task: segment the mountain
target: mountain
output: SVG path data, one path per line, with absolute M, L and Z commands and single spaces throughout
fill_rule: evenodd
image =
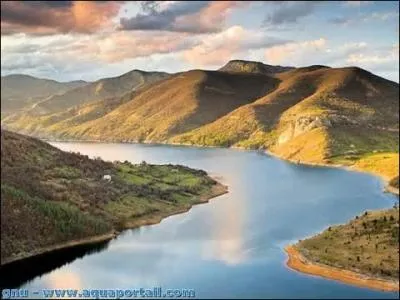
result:
M 209 146 L 236 147 L 267 150 L 274 155 L 297 162 L 348 166 L 377 174 L 388 180 L 398 177 L 399 139 L 399 85 L 357 67 L 333 68 L 317 65 L 300 68 L 291 68 L 285 71 L 275 67 L 253 62 L 232 61 L 218 71 L 195 70 L 179 73 L 119 97 L 92 103 L 39 117 L 26 114 L 4 118 L 1 125 L 10 129 L 45 138 L 92 140 L 157 142 Z M 282 72 L 263 74 L 261 66 L 272 67 Z M 239 71 L 241 66 L 256 66 Z
M 321 66 L 301 68 L 276 75 L 279 80 L 279 85 L 271 92 L 251 103 L 241 107 L 220 119 L 203 127 L 175 139 L 176 141 L 200 143 L 205 145 L 236 146 L 242 145 L 255 148 L 268 147 L 275 142 L 279 145 L 315 128 L 319 128 L 328 123 L 335 123 L 334 128 L 347 122 L 363 127 L 364 125 L 373 128 L 388 127 L 398 131 L 398 84 L 385 80 L 358 68 L 339 68 L 335 69 Z M 272 136 L 260 137 L 264 133 Z
M 17 120 L 7 119 L 4 123 L 17 126 L 26 133 L 39 135 L 64 136 L 75 138 L 125 139 L 132 140 L 160 141 L 172 136 L 204 125 L 221 117 L 240 106 L 248 103 L 267 93 L 277 85 L 278 79 L 259 74 L 234 74 L 212 71 L 194 70 L 177 74 L 166 79 L 144 88 L 136 93 L 128 94 L 133 98 L 102 117 L 78 124 L 73 127 L 60 125 L 60 122 L 49 126 L 50 119 L 58 119 L 59 115 L 47 115 L 42 118 L 29 118 L 25 116 Z M 70 113 L 62 122 L 70 120 Z
M 226 65 L 219 69 L 219 71 L 235 73 L 255 73 L 267 75 L 270 75 L 287 71 L 294 69 L 294 67 L 275 66 L 271 65 L 264 64 L 260 62 L 249 61 L 243 60 L 230 60 Z
M 389 179 L 398 175 L 399 119 L 399 87 L 396 83 L 386 80 L 359 68 L 330 68 L 322 66 L 312 66 L 293 70 L 275 75 L 281 81 L 276 89 L 248 105 L 242 106 L 214 122 L 192 131 L 173 138 L 171 142 L 211 146 L 234 146 L 247 148 L 266 149 L 281 157 L 298 162 L 325 164 L 353 165 L 358 169 L 370 171 Z
M 27 75 L 18 74 L 1 76 L 1 109 L 2 115 L 15 112 L 30 104 L 32 104 L 36 101 L 43 99 L 55 94 L 61 94 L 69 90 L 86 85 L 88 83 L 84 81 L 60 82 L 47 79 L 42 79 Z
M 90 159 L 86 156 L 64 152 L 46 143 L 33 138 L 1 130 L 1 265 L 9 262 L 55 249 L 82 243 L 111 239 L 116 231 L 141 225 L 157 223 L 163 218 L 172 214 L 187 211 L 192 205 L 203 202 L 214 196 L 226 192 L 226 188 L 207 176 L 206 172 L 178 165 L 151 165 L 144 162 L 138 166 L 127 162 L 105 162 L 99 159 Z
M 169 73 L 159 72 L 147 72 L 139 70 L 134 70 L 117 77 L 105 78 L 75 89 L 70 90 L 62 94 L 57 94 L 37 103 L 30 109 L 29 114 L 32 115 L 42 115 L 52 113 L 59 112 L 77 105 L 81 105 L 90 102 L 101 100 L 106 98 L 122 96 L 126 93 L 140 88 L 144 86 L 168 77 Z

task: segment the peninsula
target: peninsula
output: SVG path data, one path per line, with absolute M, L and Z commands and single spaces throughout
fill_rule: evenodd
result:
M 397 205 L 391 209 L 367 212 L 344 225 L 332 226 L 316 236 L 300 241 L 296 244 L 286 247 L 286 251 L 289 257 L 287 264 L 290 268 L 302 272 L 344 282 L 353 285 L 387 291 L 399 291 L 399 210 Z
M 112 238 L 122 230 L 148 224 L 155 224 L 168 216 L 189 210 L 193 205 L 206 202 L 212 198 L 227 192 L 227 187 L 208 176 L 206 172 L 179 165 L 154 165 L 144 162 L 135 165 L 128 162 L 107 162 L 98 158 L 92 159 L 77 153 L 67 153 L 37 139 L 2 130 L 1 135 L 1 265 L 54 250 L 86 243 L 93 243 Z

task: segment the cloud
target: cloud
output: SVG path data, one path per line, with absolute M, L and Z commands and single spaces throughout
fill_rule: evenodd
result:
M 393 57 L 389 56 L 373 55 L 367 55 L 360 53 L 356 54 L 352 54 L 348 57 L 347 62 L 353 64 L 366 64 L 364 63 L 373 64 L 379 64 L 384 62 L 393 61 Z
M 8 36 L 2 36 L 1 49 L 2 56 L 1 63 L 2 74 L 18 73 L 29 74 L 34 76 L 64 80 L 84 79 L 91 80 L 109 76 L 116 76 L 135 68 L 141 68 L 148 71 L 158 70 L 163 71 L 163 64 L 170 71 L 176 71 L 176 68 L 184 69 L 185 66 L 178 64 L 182 62 L 175 53 L 194 46 L 199 43 L 186 34 L 165 32 L 131 32 L 119 31 L 112 34 L 104 33 L 97 33 L 90 35 L 70 34 L 66 35 L 38 36 L 33 37 L 23 34 Z M 165 55 L 169 59 L 164 59 Z
M 361 51 L 348 55 L 342 64 L 351 65 L 355 65 L 365 69 L 369 70 L 374 73 L 387 78 L 399 82 L 399 44 L 394 44 L 393 46 L 389 47 L 374 49 L 365 49 L 365 51 Z
M 129 18 L 121 18 L 119 30 L 155 30 L 176 32 L 205 33 L 220 32 L 223 28 L 224 22 L 229 14 L 234 8 L 246 5 L 246 3 L 238 1 L 167 1 L 167 3 L 156 1 L 148 1 L 141 4 L 143 13 L 139 13 L 135 17 Z
M 196 67 L 215 66 L 221 66 L 231 59 L 247 55 L 248 50 L 259 49 L 285 43 L 289 41 L 268 36 L 265 32 L 247 30 L 240 26 L 233 26 L 221 32 L 206 36 L 201 38 L 198 44 L 191 48 L 184 51 L 183 56 L 184 60 Z
M 1 34 L 6 35 L 20 33 L 24 33 L 32 35 L 50 35 L 60 33 L 76 32 L 83 33 L 92 33 L 111 25 L 112 18 L 118 14 L 122 2 L 104 1 L 22 1 L 1 1 Z
M 342 17 L 335 17 L 329 20 L 330 23 L 338 25 L 344 25 L 346 26 L 351 24 L 355 20 L 351 17 L 346 17 L 340 16 Z
M 308 57 L 314 52 L 320 52 L 324 50 L 326 46 L 326 39 L 320 38 L 316 40 L 305 41 L 301 42 L 292 42 L 281 45 L 274 46 L 269 48 L 265 51 L 265 57 L 268 63 L 274 64 L 278 64 L 284 62 L 290 56 L 290 60 L 304 56 Z
M 377 12 L 367 15 L 363 15 L 362 20 L 362 21 L 367 22 L 376 20 L 381 21 L 385 21 L 394 18 L 398 18 L 399 16 L 399 12 L 389 11 L 391 12 Z
M 343 17 L 345 16 L 335 17 L 330 19 L 329 22 L 338 25 L 342 25 L 346 26 L 364 22 L 364 23 L 371 22 L 382 21 L 386 21 L 394 18 L 399 17 L 399 12 L 394 12 L 390 11 L 392 12 L 377 12 L 366 14 L 361 14 L 357 17 L 353 16 Z
M 390 62 L 394 62 L 399 60 L 399 44 L 395 44 L 388 49 L 384 49 L 383 51 L 376 51 L 368 54 L 364 53 L 356 53 L 352 54 L 347 57 L 347 62 L 349 63 L 356 64 L 369 65 L 369 66 L 373 65 L 377 65 Z M 393 64 L 392 67 L 393 70 Z
M 295 24 L 299 22 L 299 20 L 312 14 L 317 6 L 322 1 L 280 1 L 274 4 L 274 8 L 270 14 L 266 16 L 264 22 L 264 26 L 269 27 L 278 27 L 287 24 Z
M 327 39 L 321 37 L 321 38 L 315 40 L 311 40 L 291 42 L 267 48 L 264 52 L 264 56 L 267 62 L 271 64 L 282 64 L 296 66 L 304 66 L 316 64 L 323 64 L 331 66 L 342 66 L 348 56 L 368 50 L 368 44 L 364 42 L 353 42 L 333 47 Z
M 346 1 L 342 4 L 344 4 L 344 6 L 351 7 L 359 7 L 365 5 L 373 4 L 375 2 L 373 1 Z
M 242 40 L 245 34 L 245 30 L 240 26 L 233 26 L 225 31 L 216 35 L 206 37 L 202 40 L 200 44 L 184 52 L 183 56 L 185 60 L 195 65 L 201 66 L 210 65 L 217 65 L 227 61 L 231 58 L 233 54 L 239 50 Z
M 98 59 L 110 63 L 121 61 L 128 58 L 145 57 L 157 54 L 176 52 L 186 49 L 192 46 L 195 42 L 187 36 L 174 33 L 153 34 L 143 33 L 119 32 L 112 35 L 101 38 L 93 47 L 96 47 Z M 91 55 L 93 49 L 82 44 L 84 51 L 87 55 Z
M 176 52 L 191 47 L 195 44 L 194 40 L 186 35 L 174 33 L 123 32 L 123 30 L 112 34 L 103 33 L 95 34 L 90 36 L 80 35 L 61 35 L 56 38 L 50 39 L 44 37 L 32 39 L 22 35 L 18 37 L 13 37 L 14 44 L 10 43 L 7 39 L 2 39 L 2 54 L 5 64 L 17 58 L 23 56 L 34 59 L 41 56 L 56 57 L 65 60 L 71 59 L 75 61 L 78 56 L 80 61 L 85 60 L 106 63 L 112 63 L 122 61 L 126 59 L 133 58 L 150 56 L 154 54 Z M 5 69 L 9 66 L 4 65 Z
M 362 42 L 356 42 L 346 43 L 342 45 L 336 45 L 332 44 L 327 40 L 321 38 L 319 39 L 293 42 L 275 46 L 268 48 L 264 51 L 266 63 L 275 64 L 290 65 L 299 67 L 303 66 L 307 66 L 315 64 L 321 64 L 335 67 L 358 66 L 378 75 L 388 78 L 397 82 L 399 81 L 399 44 L 397 43 L 389 47 L 379 47 Z
M 74 72 L 80 76 L 88 73 L 88 69 L 111 69 L 115 66 L 135 60 L 148 69 L 151 65 L 162 70 L 162 64 L 167 65 L 170 71 L 187 69 L 191 66 L 199 67 L 210 66 L 220 67 L 232 58 L 244 58 L 250 51 L 285 43 L 290 41 L 269 36 L 266 32 L 247 30 L 240 26 L 233 26 L 221 32 L 204 35 L 194 35 L 187 33 L 156 31 L 117 31 L 112 33 L 102 32 L 86 35 L 74 34 L 32 37 L 24 34 L 2 37 L 1 49 L 2 53 L 2 72 L 8 72 L 29 73 L 35 76 L 40 75 L 45 77 L 52 73 L 57 77 L 64 72 L 66 77 Z M 99 73 L 99 77 L 107 75 Z M 175 67 L 171 66 L 172 61 Z

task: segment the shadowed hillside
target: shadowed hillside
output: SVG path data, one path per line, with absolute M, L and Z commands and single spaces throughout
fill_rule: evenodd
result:
M 55 95 L 47 99 L 36 104 L 29 113 L 35 115 L 42 115 L 51 113 L 60 112 L 73 106 L 107 98 L 121 96 L 128 92 L 139 88 L 147 84 L 155 82 L 169 76 L 169 74 L 161 72 L 146 72 L 138 70 L 134 70 L 117 77 L 102 79 L 82 87 L 74 89 L 60 95 Z
M 24 129 L 26 133 L 31 133 L 56 136 L 64 136 L 70 138 L 88 138 L 114 140 L 133 140 L 162 141 L 171 136 L 202 126 L 223 116 L 236 108 L 253 101 L 276 87 L 278 80 L 274 78 L 258 74 L 233 74 L 211 71 L 196 70 L 181 73 L 143 89 L 137 93 L 131 94 L 132 98 L 126 103 L 119 106 L 114 110 L 104 116 L 64 130 L 53 130 L 57 124 L 50 128 L 44 124 L 47 120 L 35 118 L 31 119 L 24 117 L 13 123 Z M 3 123 L 14 125 L 10 118 Z M 36 125 L 40 125 L 44 130 L 36 130 Z

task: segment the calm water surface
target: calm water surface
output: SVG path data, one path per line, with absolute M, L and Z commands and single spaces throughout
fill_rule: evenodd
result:
M 180 164 L 203 169 L 229 187 L 229 193 L 214 199 L 208 204 L 196 206 L 187 213 L 166 218 L 159 224 L 126 231 L 99 251 L 79 257 L 64 265 L 23 284 L 23 288 L 35 289 L 50 288 L 103 289 L 152 288 L 157 285 L 166 288 L 194 288 L 197 296 L 203 298 L 243 297 L 254 298 L 397 298 L 399 293 L 384 293 L 342 284 L 337 282 L 298 273 L 287 268 L 285 264 L 287 258 L 283 250 L 284 246 L 314 234 L 333 224 L 345 222 L 366 210 L 391 207 L 398 198 L 382 192 L 383 184 L 378 178 L 365 174 L 335 169 L 299 166 L 256 152 L 229 149 L 195 148 L 172 146 L 120 144 L 64 143 L 52 143 L 63 150 L 79 152 L 93 157 L 98 156 L 106 160 L 128 160 L 135 163 L 144 161 L 157 164 L 169 163 Z

